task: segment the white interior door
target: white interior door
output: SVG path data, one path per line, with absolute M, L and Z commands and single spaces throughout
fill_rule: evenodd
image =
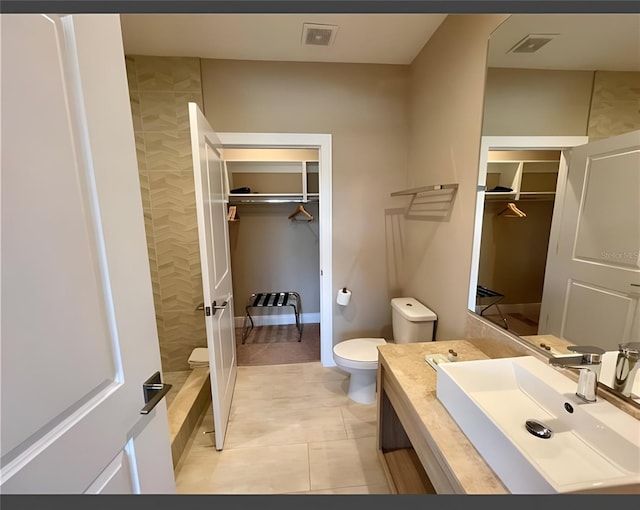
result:
M 205 117 L 195 103 L 189 103 L 189 113 L 193 158 L 199 238 L 202 271 L 205 318 L 213 404 L 215 448 L 222 451 L 231 406 L 237 371 L 232 282 L 227 217 L 228 185 L 221 155 L 221 143 Z
M 140 192 L 119 19 L 116 15 L 46 16 L 45 15 L 0 15 L 2 44 L 2 220 L 1 459 L 0 480 L 2 493 L 175 493 L 165 401 L 161 401 L 149 414 L 144 414 L 143 382 L 161 368 L 145 239 Z
M 571 158 L 556 251 L 550 250 L 541 310 L 541 334 L 548 333 L 562 337 L 576 344 L 599 346 L 607 350 L 617 350 L 619 343 L 640 340 L 640 130 L 574 148 Z

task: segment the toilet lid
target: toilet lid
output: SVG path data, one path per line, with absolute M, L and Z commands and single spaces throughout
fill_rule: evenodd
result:
M 378 358 L 378 353 L 377 346 L 387 344 L 386 340 L 382 338 L 358 338 L 341 342 L 334 346 L 333 350 L 336 355 L 344 359 L 355 361 L 368 362 L 377 362 Z
M 192 352 L 188 360 L 190 364 L 206 363 L 207 364 L 209 363 L 208 348 L 195 348 Z

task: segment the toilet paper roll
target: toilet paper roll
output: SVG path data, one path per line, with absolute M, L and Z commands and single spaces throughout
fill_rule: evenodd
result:
M 349 304 L 351 297 L 351 291 L 345 288 L 341 288 L 338 292 L 336 301 L 338 305 L 345 306 Z

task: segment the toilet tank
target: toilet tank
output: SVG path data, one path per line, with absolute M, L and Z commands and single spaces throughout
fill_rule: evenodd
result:
M 394 343 L 402 343 L 432 341 L 434 334 L 434 324 L 437 318 L 436 314 L 431 310 L 414 298 L 410 297 L 399 297 L 391 300 L 392 310 L 392 322 Z

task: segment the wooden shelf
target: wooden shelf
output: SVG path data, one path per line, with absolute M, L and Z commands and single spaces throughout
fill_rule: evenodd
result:
M 398 494 L 436 494 L 436 491 L 426 474 L 418 456 L 413 448 L 402 448 L 396 450 L 385 452 L 383 454 L 388 469 L 393 479 Z

